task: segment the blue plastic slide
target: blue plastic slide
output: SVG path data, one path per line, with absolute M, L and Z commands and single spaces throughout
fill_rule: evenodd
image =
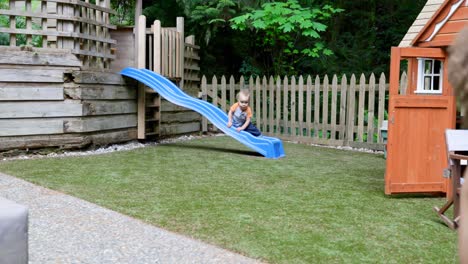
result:
M 140 82 L 153 89 L 163 97 L 172 103 L 190 109 L 199 113 L 205 117 L 214 125 L 225 133 L 252 149 L 261 154 L 267 158 L 280 158 L 285 156 L 282 141 L 276 138 L 264 136 L 256 137 L 244 131 L 238 132 L 233 127 L 229 128 L 227 127 L 228 117 L 226 113 L 219 108 L 207 102 L 190 96 L 185 93 L 169 80 L 162 76 L 154 72 L 144 69 L 139 69 L 128 67 L 121 71 L 122 75 L 132 78 Z

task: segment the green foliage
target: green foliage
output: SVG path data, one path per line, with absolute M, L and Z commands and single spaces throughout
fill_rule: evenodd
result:
M 202 28 L 203 39 L 207 45 L 211 39 L 215 36 L 217 32 L 219 27 L 224 27 L 228 20 L 234 16 L 237 12 L 236 8 L 237 6 L 234 1 L 228 0 L 199 0 L 197 1 L 192 1 L 194 4 L 194 9 L 189 11 L 189 14 L 192 22 L 196 24 Z
M 111 23 L 115 25 L 134 25 L 134 14 L 135 6 L 135 0 L 111 0 L 111 5 L 113 8 L 117 13 L 116 15 L 112 15 L 111 18 Z
M 252 11 L 237 17 L 230 19 L 232 29 L 243 31 L 248 29 L 257 34 L 257 42 L 258 47 L 271 54 L 273 59 L 273 75 L 293 74 L 297 73 L 295 68 L 300 60 L 309 57 L 316 58 L 322 55 L 328 56 L 333 54 L 331 50 L 325 47 L 325 45 L 321 40 L 321 35 L 328 27 L 322 22 L 332 17 L 332 15 L 344 11 L 341 9 L 332 7 L 331 5 L 325 5 L 322 7 L 305 8 L 300 5 L 297 0 L 289 0 L 286 2 L 276 2 L 266 3 L 262 5 L 262 9 Z

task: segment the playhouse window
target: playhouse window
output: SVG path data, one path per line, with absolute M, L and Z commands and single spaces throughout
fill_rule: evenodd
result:
M 443 63 L 439 60 L 420 58 L 418 60 L 418 80 L 416 93 L 429 93 L 442 94 L 442 75 Z

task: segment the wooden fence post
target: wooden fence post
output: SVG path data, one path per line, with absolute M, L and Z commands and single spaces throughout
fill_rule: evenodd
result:
M 275 135 L 278 136 L 281 134 L 281 126 L 280 122 L 281 118 L 281 109 L 282 111 L 281 104 L 281 80 L 280 76 L 277 76 L 276 79 L 276 85 L 275 89 L 276 95 L 276 101 L 275 105 L 276 109 L 275 121 L 276 131 Z
M 200 98 L 204 101 L 207 101 L 207 97 L 208 93 L 207 88 L 207 80 L 205 76 L 203 74 L 201 81 L 202 98 Z M 208 131 L 207 126 L 207 120 L 206 118 L 202 116 L 202 132 L 206 132 Z
M 379 104 L 378 115 L 378 128 L 380 129 L 381 126 L 384 119 L 385 105 L 385 100 L 386 92 L 385 94 L 386 86 L 386 82 L 385 75 L 382 73 L 379 79 L 379 101 L 378 106 Z M 379 143 L 382 142 L 382 139 L 379 132 L 378 135 L 378 141 Z
M 331 109 L 331 134 L 330 139 L 335 140 L 336 138 L 336 128 L 337 102 L 337 88 L 338 84 L 337 77 L 336 75 L 333 75 L 332 82 L 332 95 L 331 102 L 332 100 Z
M 364 74 L 361 74 L 359 84 L 359 91 L 358 96 L 359 94 L 358 103 L 358 120 L 357 141 L 359 142 L 363 142 L 364 128 L 364 109 L 366 81 Z
M 328 75 L 325 75 L 323 82 L 323 93 L 322 112 L 322 138 L 327 140 L 328 136 L 328 108 L 329 88 L 329 82 Z
M 307 131 L 305 136 L 307 137 L 311 137 L 312 123 L 312 109 L 311 105 L 312 99 L 312 79 L 310 75 L 307 76 L 306 85 L 306 127 Z
M 289 115 L 289 91 L 288 86 L 289 82 L 287 76 L 284 76 L 283 81 L 283 91 L 284 95 L 283 102 L 283 126 L 284 132 L 282 132 L 286 135 L 289 135 L 291 132 L 289 128 L 290 124 Z
M 373 136 L 375 131 L 374 126 L 374 118 L 375 112 L 374 114 L 375 102 L 375 77 L 373 73 L 372 73 L 369 80 L 369 89 L 368 104 L 368 108 L 367 129 L 367 142 L 369 143 L 373 143 Z
M 347 126 L 346 133 L 346 139 L 348 146 L 349 142 L 353 142 L 354 141 L 354 137 L 355 115 L 355 96 L 356 78 L 354 74 L 352 74 L 350 82 L 350 87 L 348 95 L 348 105 L 347 109 L 348 111 L 347 115 L 346 128 Z
M 340 129 L 338 139 L 341 140 L 345 140 L 346 128 L 347 98 L 347 92 L 348 94 L 347 85 L 347 79 L 346 75 L 343 75 L 341 81 L 341 85 L 340 112 L 340 119 L 339 123 L 340 125 Z
M 303 123 L 304 115 L 303 110 L 304 112 L 304 97 L 303 99 L 304 93 L 304 80 L 302 75 L 300 75 L 298 81 L 298 115 L 299 131 L 298 135 L 302 137 L 303 135 L 304 128 Z
M 320 125 L 320 79 L 318 75 L 317 75 L 315 79 L 314 92 L 314 136 L 316 139 L 319 138 L 319 130 L 323 130 L 323 129 Z

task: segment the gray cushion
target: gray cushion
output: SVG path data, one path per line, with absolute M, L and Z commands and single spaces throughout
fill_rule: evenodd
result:
M 0 263 L 5 264 L 20 264 L 28 262 L 28 208 L 22 205 L 13 202 L 4 198 L 0 197 Z

